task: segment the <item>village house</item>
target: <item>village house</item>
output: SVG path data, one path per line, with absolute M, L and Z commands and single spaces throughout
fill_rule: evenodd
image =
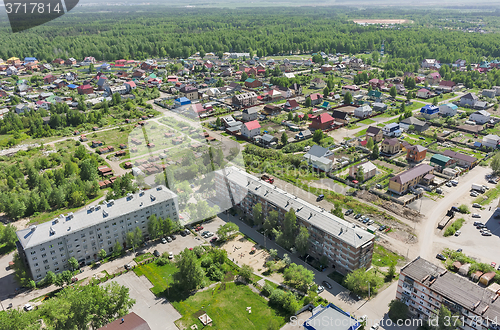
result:
M 410 118 L 406 118 L 399 123 L 401 129 L 406 131 L 410 130 L 410 126 L 413 126 L 414 130 L 418 132 L 422 132 L 428 129 L 430 126 L 429 124 L 414 117 L 408 117 Z
M 312 93 L 314 94 L 310 94 L 309 96 L 311 100 L 311 104 L 313 105 L 317 105 L 322 103 L 323 101 L 323 96 L 321 94 L 317 93 Z
M 320 78 L 315 78 L 311 80 L 311 88 L 320 89 L 324 89 L 326 86 L 326 82 Z
M 256 79 L 252 78 L 247 78 L 249 79 L 245 80 L 245 86 L 248 88 L 257 88 L 261 86 L 262 86 L 262 82 Z
M 337 110 L 333 110 L 332 115 L 331 115 L 337 123 L 348 124 L 349 122 L 349 118 L 348 113 L 341 111 Z
M 389 185 L 388 190 L 395 193 L 401 195 L 407 192 L 409 189 L 414 187 L 418 184 L 428 175 L 433 175 L 434 167 L 426 164 L 421 164 L 392 177 L 389 181 Z M 429 176 L 427 181 L 431 181 L 433 179 Z
M 489 135 L 484 136 L 482 141 L 482 145 L 485 147 L 489 148 L 496 149 L 499 147 L 500 143 L 500 137 L 496 135 L 491 134 L 487 134 Z
M 441 66 L 440 67 L 440 62 L 435 59 L 424 59 L 421 64 L 421 67 L 424 69 L 438 70 Z
M 323 130 L 330 128 L 334 123 L 335 119 L 330 115 L 327 113 L 323 113 L 319 115 L 312 118 L 311 119 L 312 121 L 309 127 L 313 131 L 318 129 Z
M 372 138 L 373 142 L 376 143 L 382 140 L 383 138 L 383 133 L 381 128 L 374 126 L 369 126 L 366 131 L 366 133 L 365 137 L 368 142 L 369 137 L 370 138 Z
M 190 100 L 197 100 L 198 98 L 198 90 L 196 87 L 189 85 L 184 85 L 186 86 L 182 87 L 179 91 L 181 97 L 185 97 Z
M 439 109 L 439 107 L 432 105 L 428 104 L 421 108 L 420 113 L 423 117 L 429 120 L 430 119 L 432 119 L 438 117 Z
M 426 158 L 426 156 L 427 148 L 424 147 L 420 145 L 415 145 L 410 147 L 406 148 L 407 152 L 406 158 L 408 162 L 409 161 L 417 163 L 420 162 Z
M 377 174 L 377 168 L 372 162 L 368 161 L 367 161 L 356 165 L 355 165 L 349 168 L 349 176 L 352 178 L 357 179 L 358 177 L 358 172 L 361 168 L 363 172 L 363 181 L 367 181 L 373 177 Z
M 479 100 L 479 99 L 476 95 L 472 93 L 468 93 L 460 98 L 460 106 L 465 107 L 467 107 L 475 109 L 484 109 L 487 107 L 487 103 Z
M 397 137 L 401 136 L 402 133 L 400 127 L 398 123 L 392 123 L 384 126 L 382 130 L 383 131 L 383 135 L 389 137 Z
M 334 161 L 334 153 L 330 150 L 326 148 L 322 147 L 318 145 L 313 145 L 307 153 L 303 155 L 303 160 L 305 161 L 314 168 L 320 170 L 324 172 L 329 172 L 332 170 Z
M 72 58 L 69 58 L 63 62 L 65 63 L 63 64 L 68 65 L 75 65 L 77 63 L 76 59 Z
M 242 120 L 245 122 L 253 121 L 258 119 L 259 113 L 259 108 L 257 107 L 253 107 L 245 109 L 242 112 Z
M 342 86 L 342 89 L 341 94 L 344 95 L 348 92 L 353 96 L 358 95 L 362 92 L 361 91 L 359 87 L 355 85 L 345 85 L 347 86 Z
M 261 127 L 258 121 L 255 120 L 250 122 L 244 123 L 241 127 L 241 135 L 246 138 L 250 140 L 254 137 L 258 135 L 260 135 L 260 131 Z
M 447 168 L 454 167 L 456 164 L 456 160 L 453 159 L 449 157 L 445 156 L 441 154 L 435 154 L 431 157 L 430 162 L 430 164 L 435 166 L 436 169 L 440 172 Z
M 283 109 L 286 111 L 291 111 L 300 109 L 300 107 L 298 103 L 295 99 L 290 99 L 292 100 L 287 100 L 285 104 Z
M 393 155 L 401 151 L 401 145 L 400 141 L 396 138 L 386 138 L 381 144 L 381 153 L 388 155 Z
M 360 107 L 359 107 L 354 110 L 354 116 L 358 118 L 364 118 L 369 117 L 372 113 L 372 108 L 368 105 L 364 105 Z
M 93 92 L 93 87 L 91 85 L 87 84 L 85 85 L 78 86 L 77 90 L 79 95 L 88 94 L 92 94 Z
M 469 120 L 472 121 L 476 122 L 476 124 L 484 124 L 490 121 L 491 119 L 491 114 L 485 110 L 478 110 L 480 111 L 476 111 L 469 116 Z
M 478 163 L 478 159 L 475 157 L 450 150 L 445 150 L 444 152 L 443 150 L 443 155 L 451 158 L 455 160 L 458 166 L 470 169 L 474 167 Z
M 448 104 L 443 104 L 439 105 L 439 113 L 443 116 L 449 116 L 451 117 L 456 115 L 457 114 L 458 106 L 452 103 L 446 103 Z
M 429 85 L 433 86 L 438 85 L 441 79 L 439 72 L 434 72 L 427 75 L 425 80 Z
M 429 90 L 425 88 L 422 88 L 417 91 L 416 95 L 418 98 L 427 99 L 433 96 L 434 94 Z

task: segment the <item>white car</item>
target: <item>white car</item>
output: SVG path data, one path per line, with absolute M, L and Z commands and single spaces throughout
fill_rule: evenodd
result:
M 169 259 L 173 259 L 174 257 L 173 253 L 171 252 L 169 252 L 169 256 L 168 257 Z
M 473 203 L 472 206 L 475 208 L 481 208 L 481 205 L 477 203 Z
M 454 235 L 457 236 L 459 236 L 461 233 L 461 231 L 459 230 L 457 230 Z
M 25 311 L 29 311 L 33 310 L 33 306 L 31 304 L 27 303 L 24 307 Z
M 481 215 L 477 213 L 473 213 L 472 216 L 474 218 L 481 218 Z
M 377 330 L 379 328 L 379 324 L 377 323 L 373 325 L 370 327 L 370 330 Z

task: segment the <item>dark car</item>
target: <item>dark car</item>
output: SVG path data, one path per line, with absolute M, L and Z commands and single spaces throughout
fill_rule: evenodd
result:
M 176 235 L 171 234 L 173 235 L 170 236 L 172 240 L 175 240 L 176 239 Z
M 387 227 L 384 225 L 383 225 L 379 227 L 379 231 L 382 231 L 386 229 Z
M 218 238 L 216 237 L 214 237 L 209 241 L 213 243 L 217 241 Z
M 139 256 L 145 254 L 145 252 L 143 251 L 138 251 L 137 253 L 136 251 L 136 256 Z
M 180 234 L 183 238 L 184 237 L 188 234 L 186 234 L 185 231 L 181 231 Z
M 324 199 L 324 195 L 322 194 L 318 196 L 316 200 L 317 202 L 323 200 Z
M 462 252 L 462 248 L 460 248 L 455 251 L 457 252 Z
M 351 209 L 350 209 L 346 211 L 345 214 L 346 216 L 351 215 L 354 211 Z
M 441 254 L 437 254 L 436 257 L 437 259 L 445 261 L 447 258 L 443 255 Z
M 354 216 L 355 219 L 359 219 L 362 215 L 363 214 L 360 213 L 356 214 L 355 218 Z
M 160 254 L 158 250 L 154 250 L 153 255 L 156 257 L 160 257 Z
M 328 282 L 327 281 L 323 281 L 322 283 L 324 287 L 329 288 L 327 289 L 332 289 L 332 285 Z

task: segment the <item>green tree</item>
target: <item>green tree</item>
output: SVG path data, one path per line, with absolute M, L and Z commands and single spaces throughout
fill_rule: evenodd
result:
M 249 78 L 247 73 L 245 72 L 244 71 L 241 75 L 241 81 L 245 81 Z
M 363 166 L 359 165 L 356 171 L 356 180 L 361 183 L 362 182 L 364 181 L 364 170 Z
M 495 173 L 500 173 L 500 152 L 496 152 L 492 158 L 490 165 L 490 167 L 493 171 Z
M 71 270 L 75 270 L 79 268 L 79 264 L 77 260 L 75 259 L 77 258 L 72 257 L 68 259 L 68 263 L 70 267 Z
M 327 87 L 325 87 L 323 91 L 323 97 L 326 98 L 328 97 L 330 93 L 330 89 Z
M 294 113 L 290 112 L 288 114 L 287 120 L 291 121 L 292 119 L 293 121 L 293 114 Z
M 312 105 L 312 101 L 310 97 L 306 97 L 305 102 L 305 107 L 311 107 Z
M 221 127 L 222 125 L 222 123 L 220 117 L 217 117 L 216 121 L 215 123 L 217 128 Z
M 307 253 L 309 246 L 309 231 L 304 227 L 300 227 L 299 233 L 295 239 L 295 246 L 297 250 L 301 255 L 305 255 Z
M 84 159 L 80 164 L 80 176 L 83 181 L 92 181 L 98 178 L 97 165 L 97 164 L 94 160 L 90 159 Z
M 176 256 L 176 263 L 178 270 L 178 272 L 174 274 L 174 280 L 179 284 L 179 288 L 182 288 L 188 291 L 195 289 L 202 286 L 204 277 L 204 272 L 201 266 L 196 261 L 196 256 L 192 250 L 186 249 Z
M 375 144 L 373 147 L 372 153 L 371 155 L 372 159 L 378 159 L 379 155 L 379 149 L 378 145 Z
M 363 268 L 361 268 L 349 273 L 344 280 L 344 284 L 346 288 L 355 293 L 360 295 L 367 296 L 368 294 L 368 287 L 371 293 L 376 293 L 378 288 L 382 283 L 382 279 L 376 275 L 375 271 L 367 271 Z
M 396 268 L 394 263 L 392 263 L 389 268 L 388 270 L 387 277 L 389 281 L 391 281 L 393 280 L 395 275 L 396 275 Z
M 281 143 L 284 145 L 288 144 L 288 137 L 286 133 L 287 132 L 283 132 L 281 136 Z
M 283 230 L 276 239 L 277 243 L 286 249 L 290 249 L 294 245 L 296 232 L 297 230 L 297 225 L 295 211 L 292 207 L 285 215 L 283 225 Z
M 353 98 L 351 93 L 349 92 L 347 92 L 344 96 L 343 103 L 346 105 L 348 105 L 352 103 L 353 102 Z
M 374 145 L 374 142 L 372 138 L 370 136 L 367 141 L 366 148 L 370 150 L 372 150 Z
M 107 255 L 106 251 L 103 249 L 101 249 L 98 253 L 99 260 L 100 258 L 101 260 L 105 258 Z
M 397 90 L 395 86 L 392 86 L 390 89 L 389 93 L 394 99 L 397 95 Z
M 284 278 L 287 284 L 295 288 L 304 292 L 308 292 L 307 291 L 309 287 L 313 282 L 314 278 L 314 273 L 301 265 L 299 265 L 292 263 L 284 270 Z
M 92 63 L 90 63 L 88 68 L 88 72 L 91 73 L 93 73 L 95 71 L 94 64 Z
M 54 283 L 56 279 L 56 275 L 51 271 L 48 271 L 44 279 L 43 278 L 43 283 L 46 285 L 50 285 Z
M 320 143 L 323 138 L 323 131 L 319 129 L 317 129 L 313 134 L 313 141 L 318 144 Z
M 252 267 L 248 265 L 244 264 L 243 264 L 240 269 L 239 271 L 239 275 L 244 278 L 247 283 L 251 282 L 252 277 L 253 275 L 253 271 L 254 271 Z
M 17 230 L 15 226 L 11 224 L 6 225 L 1 231 L 0 242 L 8 247 L 15 247 L 18 240 L 16 233 Z
M 434 97 L 432 101 L 432 104 L 435 106 L 437 106 L 439 101 L 438 102 L 438 98 L 436 97 Z
M 389 303 L 389 310 L 388 315 L 390 319 L 394 322 L 398 322 L 398 320 L 406 320 L 408 316 L 408 306 L 399 300 L 395 299 Z
M 113 247 L 113 254 L 112 252 L 113 257 L 115 257 L 120 256 L 123 250 L 122 244 L 121 244 L 117 239 Z
M 262 204 L 260 203 L 256 203 L 252 208 L 252 212 L 254 224 L 258 225 L 258 226 L 262 224 L 263 222 Z
M 223 241 L 227 240 L 229 234 L 235 233 L 239 231 L 239 227 L 234 223 L 233 222 L 229 222 L 224 225 L 220 227 L 219 228 L 217 231 L 218 239 L 219 241 Z

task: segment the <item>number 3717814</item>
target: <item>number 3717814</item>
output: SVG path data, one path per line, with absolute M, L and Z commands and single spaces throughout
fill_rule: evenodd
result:
M 54 6 L 52 8 L 50 3 L 44 4 L 46 3 L 23 3 L 6 3 L 5 5 L 7 14 L 13 13 L 18 14 L 37 14 L 35 13 L 41 14 L 48 13 L 46 14 L 55 13 L 59 13 L 64 10 L 60 8 L 60 4 L 59 2 Z

